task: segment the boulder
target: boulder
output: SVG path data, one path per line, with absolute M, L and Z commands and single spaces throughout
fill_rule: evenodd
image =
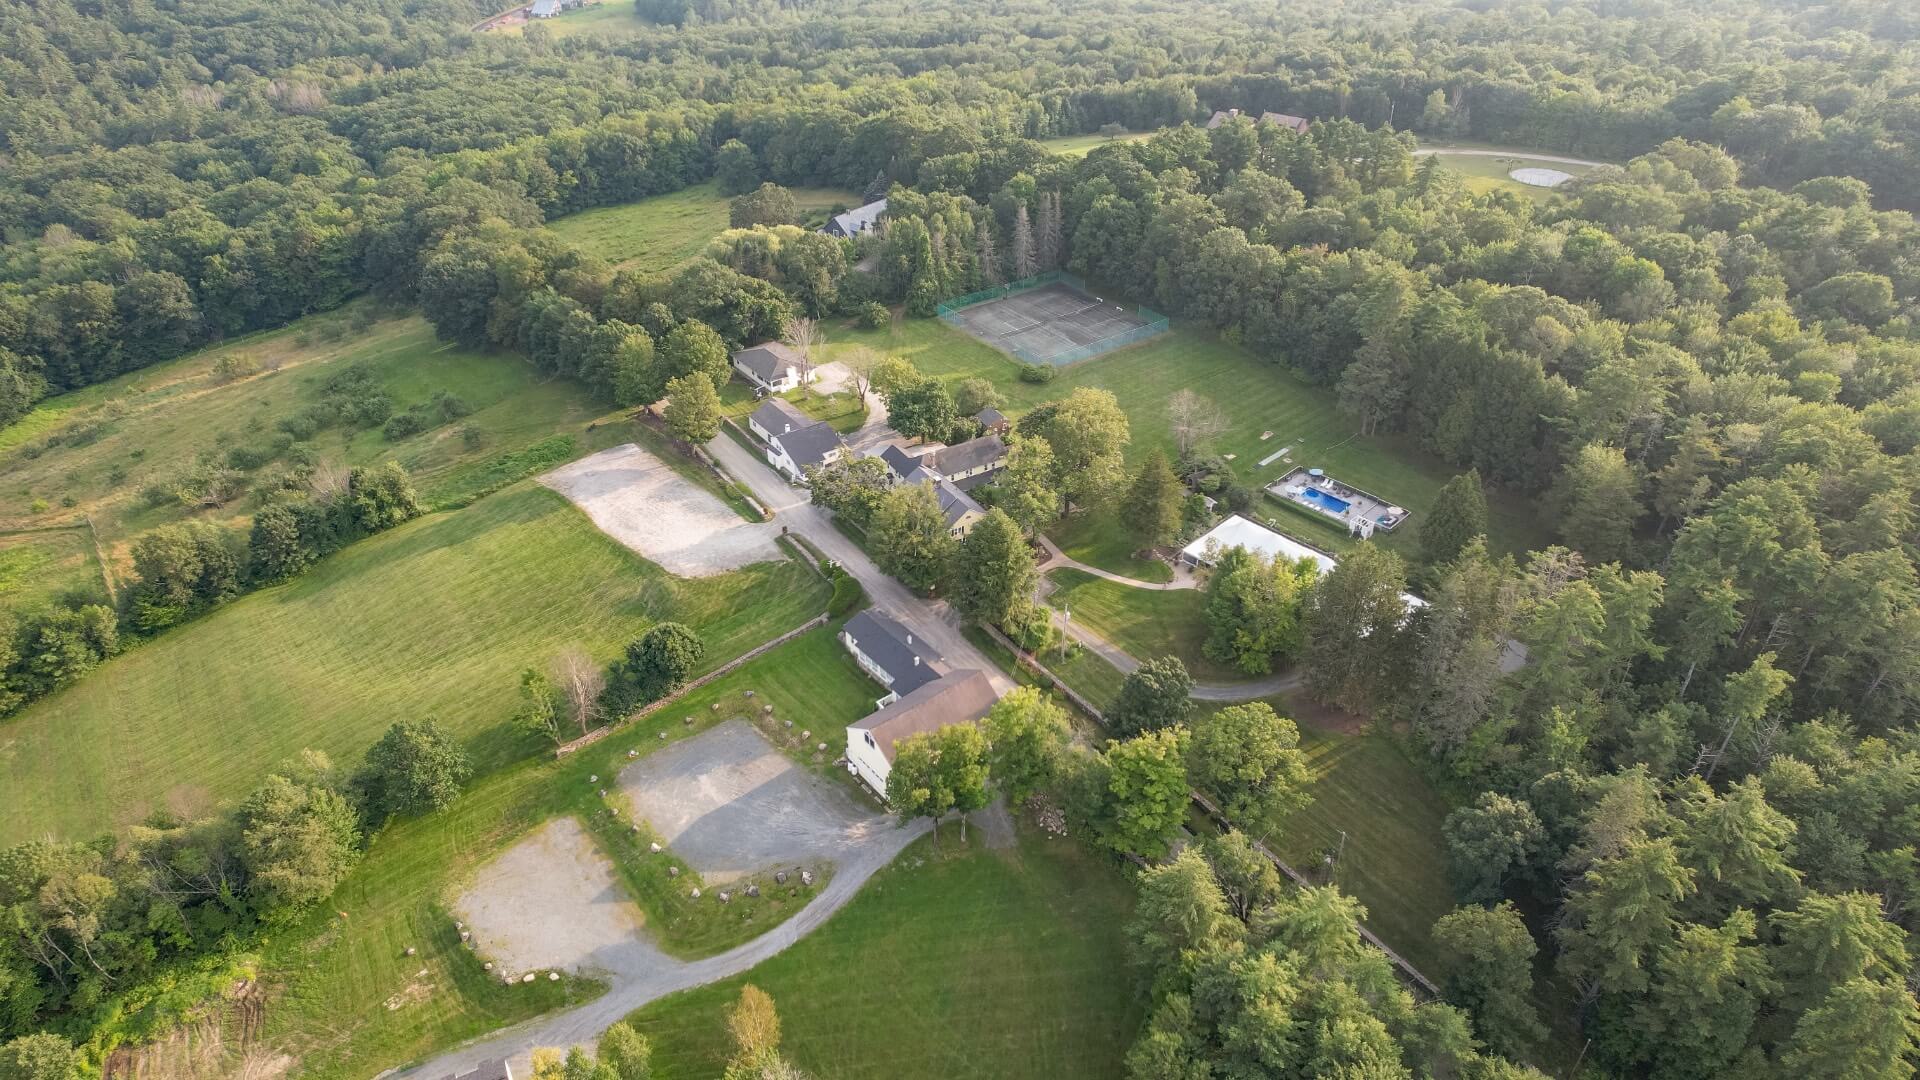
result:
M 485 962 L 483 965 L 483 971 L 492 971 L 494 966 L 492 962 Z
M 828 748 L 828 744 L 824 742 L 817 743 L 817 750 L 824 753 Z
M 663 850 L 661 846 L 658 842 L 651 842 L 649 846 L 650 853 L 657 854 Z
M 743 692 L 744 696 L 749 699 L 754 698 L 755 692 L 750 689 Z
M 667 870 L 668 876 L 671 877 L 677 877 L 680 871 L 679 867 L 676 865 L 670 865 Z
M 783 723 L 785 728 L 790 729 L 793 727 L 793 720 L 787 720 Z
M 719 902 L 723 904 L 730 903 L 731 895 L 728 891 L 723 890 L 717 894 Z
M 524 983 L 531 983 L 535 981 L 535 975 L 530 972 L 524 975 L 521 981 Z
M 788 875 L 784 870 L 779 872 L 776 872 L 775 877 L 776 884 L 784 885 L 788 879 Z
M 749 885 L 745 891 L 747 897 L 752 898 L 758 898 L 760 895 L 760 888 L 756 885 Z
M 814 883 L 814 875 L 809 870 L 802 870 L 800 876 L 802 886 L 812 886 Z
M 696 887 L 690 891 L 690 898 L 696 900 L 700 899 L 702 894 L 700 889 Z
M 589 782 L 597 784 L 598 780 L 597 774 L 589 776 Z M 604 791 L 601 792 L 604 794 Z
M 415 947 L 410 946 L 405 949 L 405 955 L 410 957 L 416 955 L 417 951 Z
M 559 981 L 560 977 L 559 972 L 550 972 L 548 976 L 549 981 Z

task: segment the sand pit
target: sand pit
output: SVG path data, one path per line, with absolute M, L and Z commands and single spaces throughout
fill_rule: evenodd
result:
M 495 964 L 495 975 L 516 975 L 561 969 L 573 972 L 621 971 L 631 965 L 623 961 L 636 942 L 644 918 L 615 877 L 612 866 L 574 818 L 553 819 L 480 870 L 474 885 L 453 904 L 457 916 L 466 922 L 479 955 Z
M 686 480 L 649 452 L 632 444 L 622 444 L 571 463 L 540 477 L 540 482 L 558 492 L 580 507 L 599 528 L 668 572 L 681 577 L 714 576 L 754 563 L 782 557 L 774 541 L 778 526 L 749 523 L 711 493 Z
M 877 835 L 893 829 L 892 819 L 856 802 L 851 795 L 794 764 L 745 721 L 736 719 L 644 758 L 624 770 L 619 779 L 637 814 L 646 819 L 667 845 L 712 884 L 723 885 L 756 872 L 778 867 L 827 862 L 842 865 Z M 814 734 L 828 742 L 844 737 L 842 729 Z
M 1542 167 L 1525 167 L 1512 170 L 1509 174 L 1510 178 L 1525 185 L 1544 188 L 1555 188 L 1574 179 L 1573 175 L 1561 170 Z

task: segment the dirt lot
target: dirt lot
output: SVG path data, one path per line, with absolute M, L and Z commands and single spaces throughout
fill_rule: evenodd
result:
M 570 971 L 619 972 L 631 968 L 634 950 L 652 951 L 638 933 L 644 917 L 615 878 L 611 866 L 575 818 L 555 818 L 481 870 L 473 886 L 455 902 L 454 909 L 472 932 L 477 952 L 495 964 L 495 974 L 516 974 L 562 969 Z
M 628 443 L 585 457 L 540 477 L 540 482 L 563 495 L 580 507 L 599 528 L 667 571 L 681 577 L 713 576 L 754 563 L 781 557 L 774 541 L 778 526 L 748 523 L 712 494 L 684 479 L 646 450 Z
M 841 866 L 877 834 L 894 828 L 891 819 L 857 803 L 850 795 L 794 764 L 745 721 L 736 719 L 640 760 L 622 773 L 621 783 L 636 809 L 670 847 L 711 883 L 719 885 L 777 866 L 829 862 Z M 814 735 L 829 743 L 844 736 L 839 730 Z

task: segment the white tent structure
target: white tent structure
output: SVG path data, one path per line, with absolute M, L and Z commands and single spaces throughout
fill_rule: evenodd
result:
M 1280 557 L 1291 561 L 1309 557 L 1319 565 L 1321 574 L 1329 573 L 1336 564 L 1335 558 L 1292 539 L 1272 529 L 1236 514 L 1230 516 L 1182 550 L 1180 560 L 1194 566 L 1212 566 L 1224 551 L 1239 547 L 1271 559 Z M 1426 606 L 1428 602 L 1409 593 L 1403 593 L 1402 598 L 1409 611 Z

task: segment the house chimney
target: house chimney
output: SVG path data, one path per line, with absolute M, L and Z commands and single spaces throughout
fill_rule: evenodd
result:
M 910 632 L 906 636 L 906 643 L 911 646 L 913 643 L 913 638 Z
M 913 663 L 916 667 L 921 665 L 921 658 L 916 654 L 913 659 Z

